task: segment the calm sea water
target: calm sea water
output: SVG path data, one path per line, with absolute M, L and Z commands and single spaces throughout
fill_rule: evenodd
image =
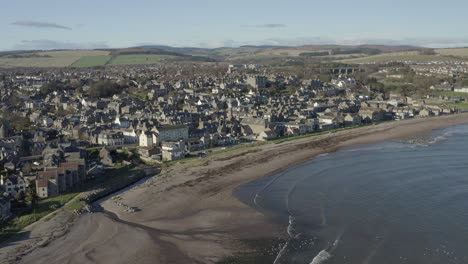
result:
M 439 130 L 415 141 L 393 141 L 358 147 L 320 156 L 312 161 L 284 172 L 246 185 L 237 190 L 237 196 L 260 210 L 275 213 L 291 237 L 278 254 L 276 263 L 337 263 L 384 264 L 409 263 L 416 264 L 445 263 L 468 263 L 468 124 Z

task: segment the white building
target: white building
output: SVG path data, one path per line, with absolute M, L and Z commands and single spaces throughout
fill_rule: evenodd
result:
M 154 134 L 153 132 L 149 131 L 144 131 L 146 132 L 142 132 L 139 137 L 139 146 L 142 147 L 149 147 L 153 146 L 154 142 L 153 140 Z
M 98 139 L 97 142 L 99 145 L 110 146 L 120 145 L 124 145 L 125 142 L 123 133 L 121 132 L 102 132 L 98 135 Z

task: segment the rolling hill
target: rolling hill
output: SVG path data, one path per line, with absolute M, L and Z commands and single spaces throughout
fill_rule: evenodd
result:
M 408 46 L 362 45 L 353 46 L 335 45 L 309 45 L 289 47 L 285 46 L 243 46 L 235 48 L 225 47 L 210 49 L 186 47 L 174 47 L 159 45 L 149 45 L 120 49 L 90 50 L 65 50 L 43 51 L 18 51 L 0 52 L 0 68 L 35 67 L 91 67 L 111 65 L 125 65 L 154 64 L 174 62 L 217 62 L 240 63 L 274 63 L 292 59 L 307 62 L 336 61 L 346 63 L 365 63 L 399 61 L 415 61 L 468 60 L 468 48 L 438 49 L 434 50 L 420 47 Z

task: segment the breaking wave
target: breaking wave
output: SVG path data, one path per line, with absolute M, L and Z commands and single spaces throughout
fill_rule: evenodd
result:
M 332 255 L 328 252 L 325 250 L 323 250 L 319 252 L 317 256 L 315 256 L 310 264 L 319 264 L 323 263 L 332 257 Z

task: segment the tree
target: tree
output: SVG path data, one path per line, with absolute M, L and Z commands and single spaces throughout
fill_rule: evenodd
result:
M 109 97 L 119 93 L 123 90 L 124 86 L 118 84 L 118 83 L 111 81 L 105 80 L 107 81 L 100 81 L 96 83 L 93 84 L 88 91 L 88 95 L 91 97 L 97 98 L 102 97 Z
M 64 86 L 61 82 L 57 81 L 51 81 L 53 82 L 49 82 L 43 85 L 42 86 L 40 89 L 40 94 L 45 95 L 49 94 L 55 91 L 64 89 Z

